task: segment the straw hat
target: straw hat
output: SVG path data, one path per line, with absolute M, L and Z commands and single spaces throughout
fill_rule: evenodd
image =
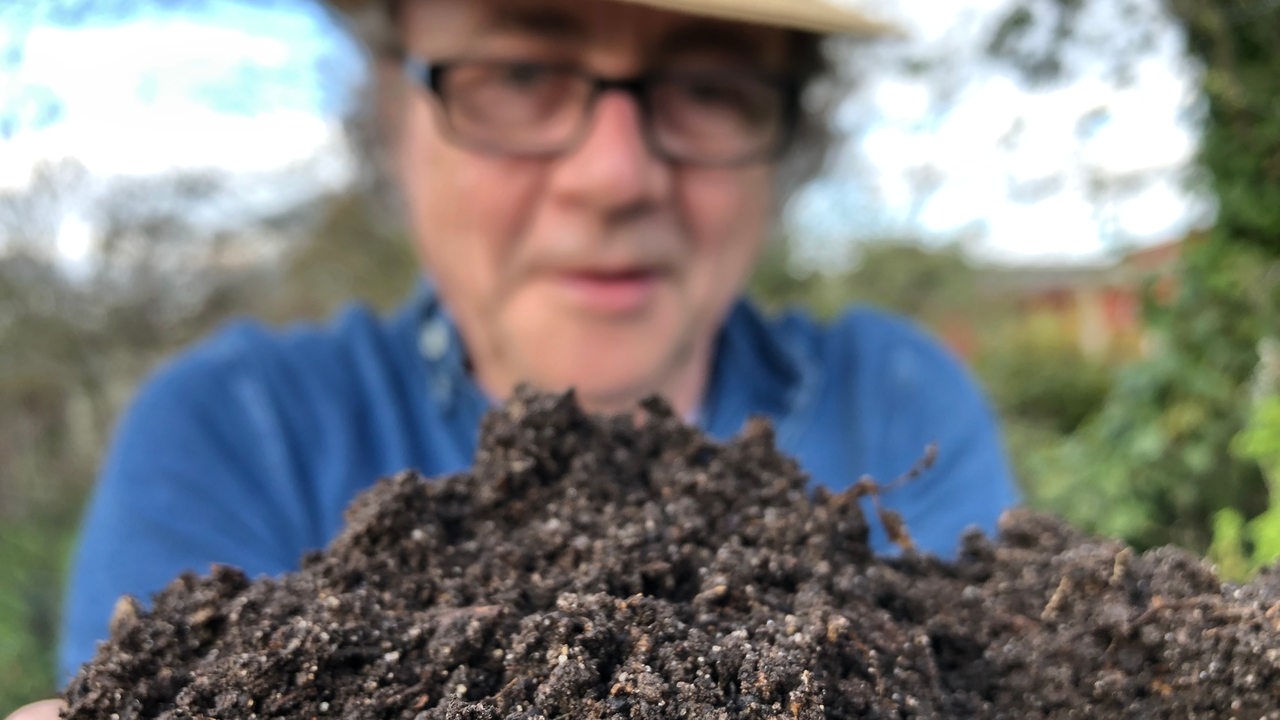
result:
M 896 33 L 892 26 L 863 12 L 836 4 L 830 0 L 620 0 L 688 14 L 754 23 L 826 34 L 839 34 L 861 36 L 876 36 Z M 377 2 L 377 0 L 330 0 L 331 4 L 343 10 L 351 10 Z

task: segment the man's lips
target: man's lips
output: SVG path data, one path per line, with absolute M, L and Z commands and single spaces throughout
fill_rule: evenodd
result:
M 640 311 L 651 301 L 661 279 L 661 273 L 656 269 L 646 268 L 622 269 L 564 269 L 553 274 L 557 284 L 573 304 L 593 314 L 614 315 L 624 315 Z

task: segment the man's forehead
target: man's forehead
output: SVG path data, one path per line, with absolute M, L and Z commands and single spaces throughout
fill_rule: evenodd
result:
M 759 59 L 763 53 L 768 57 L 775 49 L 781 56 L 790 33 L 783 30 L 707 18 L 610 0 L 417 0 L 422 5 L 435 6 L 435 10 L 461 11 L 466 17 L 467 40 L 479 41 L 489 37 L 505 35 L 525 35 L 547 40 L 581 45 L 620 42 L 636 45 L 656 54 L 680 53 L 710 50 Z

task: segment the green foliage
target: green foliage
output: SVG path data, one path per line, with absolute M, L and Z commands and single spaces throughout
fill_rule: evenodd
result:
M 56 690 L 53 670 L 61 570 L 67 547 L 73 534 L 72 524 L 66 520 L 35 517 L 22 520 L 6 520 L 3 534 L 0 538 L 0 588 L 6 588 L 0 595 L 0 713 L 52 694 Z
M 1147 314 L 1156 347 L 1149 357 L 1121 370 L 1101 410 L 1060 446 L 1043 450 L 1036 460 L 1034 499 L 1089 530 L 1124 538 L 1141 547 L 1175 543 L 1202 551 L 1208 547 L 1217 510 L 1231 506 L 1250 517 L 1266 506 L 1266 491 L 1256 464 L 1233 455 L 1230 442 L 1244 425 L 1250 403 L 1250 379 L 1258 360 L 1256 347 L 1280 308 L 1264 304 L 1271 260 L 1249 249 L 1221 243 L 1208 243 L 1190 248 L 1178 277 L 1181 287 L 1169 306 L 1152 305 Z
M 1280 221 L 1280 32 L 1280 4 L 1270 0 L 1168 0 L 1171 9 L 1185 24 L 1190 49 L 1205 65 L 1203 88 L 1209 102 L 1209 116 L 1202 142 L 1202 163 L 1212 176 L 1220 208 L 1216 237 L 1229 243 L 1249 245 L 1273 256 L 1278 252 Z
M 318 211 L 319 221 L 314 230 L 289 255 L 281 276 L 263 300 L 252 310 L 258 315 L 281 321 L 300 318 L 323 318 L 332 313 L 340 303 L 359 300 L 385 312 L 404 300 L 421 272 L 411 241 L 399 225 L 380 220 L 378 207 L 368 198 L 353 193 L 328 200 Z
M 1235 440 L 1233 444 L 1234 449 L 1240 456 L 1257 462 L 1268 480 L 1268 485 L 1273 495 L 1272 507 L 1280 510 L 1280 395 L 1267 397 L 1258 403 L 1249 424 Z
M 777 309 L 791 305 L 806 307 L 820 316 L 829 317 L 853 304 L 867 304 L 926 320 L 961 307 L 972 306 L 977 299 L 975 273 L 958 246 L 931 249 L 914 242 L 888 240 L 865 244 L 852 268 L 830 272 L 795 267 L 786 239 L 780 239 L 767 247 L 750 285 L 749 292 L 767 308 Z
M 976 368 L 1004 422 L 1038 427 L 1059 436 L 1073 432 L 1101 407 L 1111 387 L 1112 371 L 1108 364 L 1086 358 L 1077 346 L 1058 337 L 1045 341 L 1025 329 L 1002 332 L 999 339 L 984 343 L 986 349 L 977 360 Z
M 1234 440 L 1233 449 L 1240 458 L 1257 463 L 1266 480 L 1269 496 L 1269 505 L 1262 513 L 1247 521 L 1236 508 L 1224 508 L 1215 515 L 1213 541 L 1210 547 L 1210 556 L 1218 565 L 1224 576 L 1242 580 L 1262 568 L 1280 560 L 1280 395 L 1273 395 L 1258 402 L 1248 424 Z

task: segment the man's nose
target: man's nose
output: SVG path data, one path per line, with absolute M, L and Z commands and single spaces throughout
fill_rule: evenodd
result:
M 660 199 L 669 189 L 671 169 L 668 163 L 653 153 L 646 139 L 643 114 L 638 101 L 632 94 L 614 89 L 603 91 L 594 107 L 585 136 L 577 147 L 557 161 L 553 180 L 555 189 L 573 202 L 590 205 L 601 211 L 613 213 L 633 211 Z

